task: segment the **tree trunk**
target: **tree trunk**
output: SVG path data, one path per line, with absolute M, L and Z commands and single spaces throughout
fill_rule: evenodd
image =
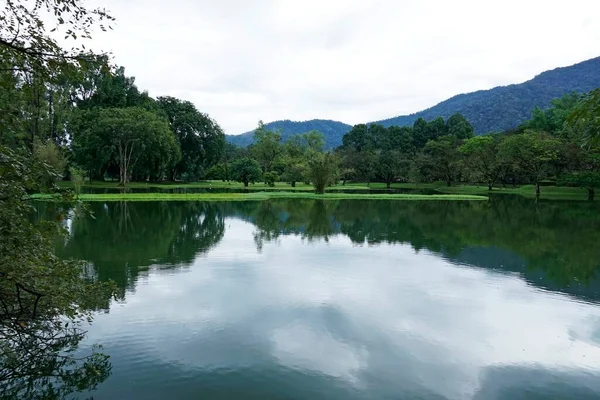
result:
M 540 186 L 539 182 L 536 181 L 536 198 L 539 198 L 540 194 Z
M 324 194 L 324 192 L 325 186 L 320 184 L 315 186 L 315 193 L 318 194 Z
M 386 186 L 388 190 L 389 189 L 391 188 L 391 182 L 386 182 Z
M 248 183 L 250 183 L 248 181 L 244 181 L 244 187 L 248 187 Z
M 294 181 L 292 181 L 291 184 L 292 187 L 296 187 L 296 182 Z
M 593 187 L 588 187 L 588 200 L 590 201 L 594 201 L 595 191 Z
M 447 187 L 450 187 L 452 183 L 451 180 L 452 179 L 447 179 L 446 182 Z
M 492 191 L 493 189 L 493 185 L 490 181 L 488 184 L 488 191 Z

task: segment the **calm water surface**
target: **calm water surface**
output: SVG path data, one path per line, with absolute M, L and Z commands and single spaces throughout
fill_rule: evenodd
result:
M 60 251 L 65 256 L 89 260 L 90 272 L 102 280 L 111 279 L 118 283 L 122 297 L 97 314 L 84 345 L 102 343 L 113 364 L 112 375 L 93 394 L 95 399 L 372 399 L 600 399 L 600 284 L 596 276 L 600 266 L 600 209 L 598 203 L 541 202 L 501 196 L 488 202 L 425 202 L 276 200 L 264 202 L 204 203 L 200 202 L 92 203 L 95 218 L 73 218 L 69 223 L 72 236 Z

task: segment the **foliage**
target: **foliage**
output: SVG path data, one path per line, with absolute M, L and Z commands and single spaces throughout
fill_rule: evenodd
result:
M 543 132 L 528 131 L 524 134 L 510 135 L 504 139 L 499 148 L 500 156 L 509 163 L 515 166 L 531 177 L 536 186 L 536 193 L 539 193 L 540 189 L 539 182 L 548 176 L 551 170 L 552 163 L 558 159 L 561 146 L 561 142 L 557 139 Z
M 276 121 L 265 124 L 265 129 L 280 132 L 282 141 L 286 142 L 295 135 L 302 134 L 312 131 L 317 131 L 322 133 L 324 138 L 324 149 L 330 150 L 340 145 L 343 135 L 350 130 L 351 126 L 340 122 L 329 120 L 316 120 L 304 121 L 300 122 L 287 120 L 280 121 Z M 237 135 L 226 135 L 227 141 L 241 147 L 246 147 L 252 144 L 255 140 L 253 131 Z
M 247 187 L 249 183 L 254 183 L 260 180 L 262 175 L 261 168 L 260 164 L 252 158 L 245 157 L 238 160 L 232 163 L 231 168 L 231 175 L 233 179 L 244 184 L 245 187 Z
M 493 135 L 486 135 L 473 137 L 465 141 L 458 150 L 465 156 L 464 160 L 472 175 L 477 180 L 481 180 L 487 184 L 489 190 L 492 190 L 493 186 L 497 181 L 505 170 L 505 164 L 498 154 L 500 142 L 500 137 Z
M 281 136 L 278 132 L 269 130 L 266 128 L 262 121 L 259 121 L 258 126 L 254 133 L 254 138 L 255 142 L 251 148 L 251 153 L 256 160 L 260 163 L 263 173 L 269 172 L 273 169 L 274 165 L 278 158 L 283 153 L 283 148 L 281 144 Z
M 104 9 L 98 8 L 92 9 L 86 8 L 82 0 L 28 0 L 24 1 L 6 0 L 4 7 L 0 12 L 0 52 L 2 56 L 12 60 L 16 69 L 34 69 L 40 73 L 47 73 L 56 68 L 74 65 L 81 60 L 85 60 L 85 46 L 64 49 L 50 35 L 51 31 L 64 35 L 66 39 L 76 40 L 81 39 L 89 39 L 93 26 L 99 26 L 103 30 L 111 27 L 103 25 L 114 20 Z M 49 32 L 46 27 L 52 27 Z
M 276 180 L 277 182 L 278 177 L 277 173 L 271 171 L 271 172 L 264 173 L 263 176 L 264 181 L 268 186 L 273 187 L 274 187 Z
M 82 358 L 74 358 L 72 352 L 84 336 L 82 323 L 91 319 L 91 310 L 105 306 L 113 291 L 112 285 L 96 283 L 82 273 L 83 265 L 76 261 L 65 261 L 55 256 L 54 247 L 56 236 L 65 233 L 60 223 L 64 210 L 59 206 L 57 210 L 57 219 L 44 223 L 31 221 L 32 205 L 24 200 L 28 192 L 40 190 L 37 177 L 41 174 L 53 174 L 45 165 L 18 155 L 4 146 L 0 150 L 0 375 L 0 394 L 3 399 L 57 399 L 79 390 L 95 388 L 97 384 L 105 380 L 110 372 L 110 365 L 106 356 L 96 352 Z M 69 201 L 69 197 L 61 197 L 61 201 Z
M 71 127 L 73 138 L 72 147 L 75 161 L 88 171 L 90 177 L 102 178 L 111 163 L 117 166 L 119 173 L 119 180 L 122 185 L 126 184 L 132 177 L 138 180 L 159 180 L 165 177 L 181 157 L 177 142 L 166 121 L 154 113 L 137 107 L 127 108 L 97 108 L 79 111 L 80 115 Z
M 335 183 L 337 179 L 338 169 L 338 161 L 336 156 L 332 153 L 328 152 L 329 153 L 316 153 L 308 162 L 308 177 L 313 185 L 317 194 L 323 194 L 327 186 Z
M 55 143 L 51 141 L 42 142 L 38 139 L 34 144 L 34 149 L 33 156 L 37 162 L 47 165 L 54 173 L 60 179 L 65 170 L 67 163 L 67 161 L 61 151 Z
M 598 88 L 585 95 L 582 99 L 574 108 L 573 112 L 568 116 L 568 121 L 572 128 L 581 133 L 583 138 L 583 144 L 590 148 L 596 148 L 596 151 L 600 146 L 600 88 Z
M 158 98 L 158 105 L 167 116 L 170 126 L 178 141 L 181 149 L 181 160 L 174 166 L 169 177 L 174 180 L 184 175 L 190 180 L 197 180 L 203 177 L 205 171 L 217 164 L 225 153 L 225 136 L 219 125 L 207 115 L 200 113 L 192 103 L 167 96 Z
M 390 150 L 392 151 L 382 151 L 378 156 L 376 163 L 377 166 L 376 173 L 389 189 L 392 183 L 398 180 L 407 181 L 411 163 L 407 158 L 407 157 L 398 151 Z
M 442 180 L 449 186 L 460 176 L 462 166 L 460 154 L 457 148 L 457 140 L 451 136 L 445 136 L 437 140 L 432 140 L 428 141 L 423 150 L 423 156 L 421 160 L 421 173 L 424 178 L 429 181 Z
M 79 195 L 81 192 L 82 187 L 85 181 L 84 178 L 84 171 L 75 167 L 71 167 L 69 170 L 70 174 L 70 180 L 72 183 L 75 194 Z

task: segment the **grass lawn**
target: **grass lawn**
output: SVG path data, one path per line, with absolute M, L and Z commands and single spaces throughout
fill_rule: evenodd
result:
M 242 183 L 236 182 L 210 181 L 203 181 L 191 183 L 155 183 L 135 182 L 129 183 L 127 187 L 133 189 L 155 189 L 159 190 L 172 189 L 244 189 L 259 192 L 279 191 L 292 192 L 303 192 L 310 194 L 314 190 L 312 186 L 297 182 L 296 187 L 284 182 L 277 182 L 273 188 L 263 183 L 251 184 L 245 188 Z M 535 198 L 535 185 L 524 185 L 516 188 L 506 187 L 494 187 L 491 193 L 486 186 L 461 184 L 448 187 L 442 182 L 434 182 L 432 183 L 395 183 L 391 185 L 391 189 L 417 190 L 427 190 L 439 192 L 440 194 L 469 195 L 509 194 L 518 195 L 530 198 Z M 583 188 L 548 186 L 542 186 L 540 198 L 544 199 L 587 200 L 587 190 Z M 339 184 L 329 187 L 328 190 L 351 190 L 355 191 L 368 190 L 385 190 L 387 186 L 383 183 L 347 183 L 343 185 Z M 82 187 L 93 189 L 119 189 L 118 182 L 93 182 L 87 183 Z M 206 198 L 228 193 L 199 193 L 186 195 L 202 196 Z M 59 186 L 66 188 L 72 188 L 71 182 L 59 182 Z M 232 200 L 239 193 L 229 193 Z M 156 195 L 165 196 L 169 193 L 156 193 Z M 382 193 L 387 198 L 391 193 Z M 264 198 L 265 194 L 261 193 L 259 197 Z M 147 195 L 154 195 L 154 193 L 143 193 Z M 92 196 L 85 194 L 82 198 Z M 111 195 L 125 196 L 120 194 L 110 194 Z M 180 197 L 184 194 L 174 194 Z M 290 198 L 290 193 L 285 196 Z M 101 196 L 108 196 L 108 193 Z
M 83 201 L 185 201 L 193 200 L 202 201 L 256 201 L 272 199 L 305 199 L 338 200 L 348 199 L 355 200 L 402 200 L 406 201 L 417 200 L 421 201 L 428 200 L 448 201 L 463 200 L 486 200 L 489 198 L 480 195 L 450 194 L 423 195 L 417 194 L 362 194 L 328 193 L 321 195 L 309 192 L 263 192 L 241 193 L 127 193 L 93 194 L 83 194 L 79 195 L 79 199 Z M 31 198 L 41 200 L 48 199 L 52 199 L 51 195 L 36 194 Z
M 158 183 L 132 182 L 127 184 L 127 188 L 138 189 L 149 189 L 153 188 L 160 189 L 182 189 L 186 188 L 193 189 L 241 189 L 261 191 L 275 190 L 298 191 L 314 191 L 313 185 L 308 185 L 298 182 L 294 188 L 289 183 L 283 182 L 276 182 L 272 188 L 264 183 L 249 184 L 248 188 L 239 182 L 226 182 L 216 181 L 204 181 L 188 183 L 179 182 L 169 183 Z M 365 190 L 372 189 L 365 183 L 348 183 L 345 185 L 337 185 L 330 187 L 339 190 L 359 190 L 363 189 Z M 95 182 L 83 184 L 83 188 L 119 188 L 118 182 L 108 182 L 93 181 Z M 65 188 L 72 188 L 71 182 L 59 182 L 59 186 Z M 385 185 L 376 188 L 384 189 Z

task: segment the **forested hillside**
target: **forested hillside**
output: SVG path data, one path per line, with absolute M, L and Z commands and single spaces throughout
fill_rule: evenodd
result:
M 492 89 L 457 95 L 430 108 L 414 114 L 396 117 L 376 122 L 385 126 L 411 126 L 420 117 L 429 120 L 439 117 L 447 118 L 456 112 L 465 116 L 473 126 L 476 134 L 483 134 L 508 130 L 516 127 L 531 117 L 532 110 L 537 107 L 545 108 L 549 106 L 552 99 L 561 97 L 570 92 L 584 93 L 594 89 L 600 87 L 600 56 L 568 67 L 559 68 L 539 74 L 534 78 L 521 84 L 498 87 Z
M 299 134 L 306 133 L 313 130 L 317 130 L 323 134 L 325 138 L 325 148 L 330 149 L 341 145 L 343 135 L 351 129 L 351 126 L 337 121 L 316 119 L 302 122 L 287 120 L 276 121 L 265 124 L 265 128 L 272 130 L 281 130 L 282 141 L 286 141 L 292 136 Z M 227 135 L 227 141 L 238 146 L 246 147 L 252 143 L 254 131 L 250 131 L 239 135 Z
M 442 116 L 445 120 L 452 115 L 458 113 L 466 117 L 472 125 L 476 135 L 513 129 L 530 118 L 535 107 L 548 108 L 552 99 L 559 98 L 570 92 L 586 93 L 600 86 L 600 57 L 580 63 L 544 72 L 524 83 L 498 87 L 492 89 L 457 95 L 430 108 L 414 114 L 399 116 L 375 122 L 386 127 L 393 126 L 412 126 L 419 117 L 429 121 Z M 350 130 L 350 126 L 340 122 L 328 120 L 315 120 L 303 122 L 296 122 L 285 120 L 266 124 L 267 129 L 280 129 L 284 141 L 294 134 L 317 130 L 324 134 L 328 149 L 341 145 L 343 134 Z M 246 146 L 252 143 L 252 131 L 241 135 L 228 135 L 226 140 L 240 146 Z

